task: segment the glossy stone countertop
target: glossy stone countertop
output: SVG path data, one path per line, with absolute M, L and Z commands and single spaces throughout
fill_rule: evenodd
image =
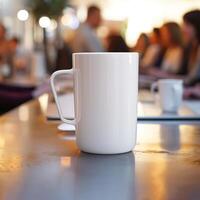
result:
M 58 122 L 48 122 L 45 117 L 45 112 L 47 104 L 47 95 L 44 95 L 38 99 L 23 105 L 16 109 L 4 115 L 0 119 L 0 200 L 93 200 L 190 200 L 196 200 L 200 199 L 200 125 L 196 124 L 179 124 L 175 123 L 151 124 L 138 124 L 138 135 L 137 144 L 133 152 L 119 155 L 93 155 L 80 152 L 73 140 L 66 140 L 66 135 L 75 133 L 71 132 L 61 132 L 57 130 Z

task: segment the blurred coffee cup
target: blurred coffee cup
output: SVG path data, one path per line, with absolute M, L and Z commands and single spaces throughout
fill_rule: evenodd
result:
M 183 82 L 182 80 L 170 79 L 162 79 L 152 84 L 151 88 L 151 92 L 155 95 L 156 88 L 158 91 L 159 97 L 159 101 L 162 111 L 167 112 L 177 112 L 179 108 L 182 101 L 183 91 Z

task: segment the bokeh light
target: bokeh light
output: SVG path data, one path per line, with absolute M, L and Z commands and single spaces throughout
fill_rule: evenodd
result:
M 17 12 L 17 18 L 21 21 L 26 21 L 28 19 L 29 15 L 28 11 L 24 9 L 20 10 Z
M 66 8 L 64 11 L 64 13 L 61 19 L 61 22 L 63 26 L 67 26 L 69 28 L 73 29 L 77 29 L 79 25 L 79 21 L 77 17 L 74 9 L 70 8 Z
M 44 28 L 48 28 L 51 24 L 51 21 L 49 17 L 45 16 L 44 16 L 39 19 L 39 23 L 40 27 Z

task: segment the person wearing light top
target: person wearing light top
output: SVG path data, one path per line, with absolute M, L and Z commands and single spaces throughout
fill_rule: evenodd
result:
M 180 69 L 181 62 L 182 56 L 182 49 L 179 47 L 173 47 L 175 48 L 170 48 L 170 49 L 166 51 L 163 62 L 162 63 L 162 67 L 161 65 L 162 70 L 163 70 L 169 73 L 174 74 L 178 74 L 178 73 Z
M 90 6 L 88 9 L 87 14 L 87 18 L 85 22 L 80 25 L 75 34 L 74 40 L 72 46 L 73 53 L 74 52 L 100 52 L 104 51 L 104 49 L 100 40 L 97 36 L 96 32 L 95 31 L 99 26 L 101 23 L 101 13 L 100 8 L 99 8 L 96 6 Z
M 181 30 L 180 26 L 177 23 L 173 22 L 169 22 L 165 24 L 164 24 L 161 29 L 161 36 L 163 45 L 166 49 L 166 51 L 161 65 L 161 69 L 166 72 L 173 74 L 178 74 L 179 70 L 180 70 L 182 58 L 183 50 L 183 46 Z
M 150 44 L 146 51 L 146 52 L 143 57 L 141 61 L 141 67 L 145 69 L 145 68 L 150 67 L 155 65 L 157 60 L 159 56 L 160 50 L 161 52 L 160 35 L 160 29 L 158 28 L 154 28 L 150 36 Z
M 148 75 L 149 74 L 158 78 L 169 78 L 178 75 L 181 69 L 183 54 L 183 46 L 181 30 L 180 26 L 177 23 L 173 22 L 169 22 L 164 24 L 161 28 L 161 41 L 162 45 L 165 50 L 164 56 L 161 63 L 160 68 L 159 70 L 157 66 L 155 66 L 151 67 L 148 71 Z

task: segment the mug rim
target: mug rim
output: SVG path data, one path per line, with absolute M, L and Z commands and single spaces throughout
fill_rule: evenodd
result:
M 73 56 L 80 55 L 120 55 L 118 54 L 125 55 L 139 55 L 139 53 L 137 52 L 77 52 L 72 54 Z
M 162 79 L 158 80 L 158 82 L 163 83 L 176 83 L 174 82 L 179 83 L 183 83 L 183 80 L 179 79 Z

